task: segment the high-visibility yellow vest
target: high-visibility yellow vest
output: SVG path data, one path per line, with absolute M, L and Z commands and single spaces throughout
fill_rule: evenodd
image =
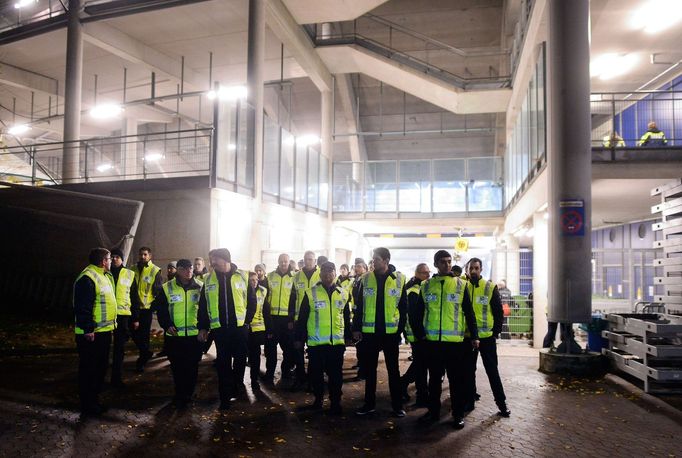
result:
M 337 285 L 331 297 L 331 300 L 323 284 L 319 282 L 305 292 L 308 298 L 308 302 L 310 307 L 310 313 L 307 322 L 308 346 L 335 345 L 342 345 L 345 343 L 344 338 L 344 309 L 348 299 L 348 293 Z
M 267 274 L 268 282 L 268 299 L 271 309 L 271 316 L 288 316 L 289 301 L 290 299 L 291 291 L 294 285 L 294 276 L 289 272 L 282 276 L 276 270 Z
M 296 290 L 295 319 L 298 319 L 301 304 L 306 290 L 311 288 L 314 285 L 320 281 L 320 269 L 317 265 L 309 280 L 308 278 L 303 270 L 298 271 L 294 278 L 294 286 Z
M 141 272 L 136 267 L 135 272 L 135 278 L 137 282 L 138 296 L 140 300 L 140 309 L 150 309 L 154 298 L 153 284 L 157 274 L 161 269 L 150 261 L 147 266 L 143 268 Z
M 487 281 L 480 277 L 478 283 L 478 287 L 474 287 L 470 282 L 468 288 L 476 318 L 479 338 L 487 338 L 493 335 L 492 331 L 494 322 L 490 303 L 491 303 L 494 287 L 493 281 Z
M 362 276 L 363 296 L 363 308 L 362 333 L 375 333 L 375 320 L 380 319 L 385 319 L 385 330 L 386 334 L 393 334 L 397 333 L 400 315 L 398 306 L 405 283 L 405 276 L 401 273 L 397 271 L 387 276 L 384 287 L 384 317 L 376 317 L 377 281 L 374 272 L 369 272 Z
M 186 291 L 181 285 L 177 283 L 177 278 L 163 284 L 163 291 L 166 297 L 169 309 L 170 318 L 179 336 L 194 336 L 198 335 L 198 312 L 200 296 L 200 289 L 190 289 Z
M 250 328 L 252 332 L 266 331 L 265 323 L 263 315 L 263 308 L 266 297 L 268 293 L 268 289 L 258 284 L 256 290 L 257 305 L 255 314 L 250 324 Z
M 406 320 L 405 331 L 406 338 L 408 342 L 415 342 L 416 339 L 412 330 L 408 319 Z M 413 293 L 419 295 L 420 293 L 420 283 L 416 283 L 406 290 L 406 294 L 409 299 L 409 295 Z
M 115 283 L 115 293 L 117 304 L 117 315 L 126 316 L 131 316 L 131 305 L 130 292 L 135 276 L 135 272 L 126 268 L 121 268 L 116 282 Z
M 103 268 L 90 264 L 77 277 L 76 282 L 85 276 L 92 280 L 95 286 L 95 297 L 93 311 L 93 320 L 95 323 L 94 333 L 107 332 L 115 329 L 117 306 L 113 277 L 110 272 L 105 272 Z M 75 334 L 85 334 L 84 330 L 75 326 Z
M 231 287 L 238 327 L 243 326 L 245 321 L 247 304 L 248 276 L 247 272 L 237 269 L 231 276 Z M 219 285 L 215 271 L 212 271 L 204 284 L 204 288 L 211 330 L 220 327 L 219 312 Z
M 462 342 L 467 328 L 462 306 L 464 296 L 467 292 L 467 281 L 458 277 L 446 276 L 435 276 L 421 284 L 421 292 L 425 307 L 423 321 L 427 340 L 445 342 Z

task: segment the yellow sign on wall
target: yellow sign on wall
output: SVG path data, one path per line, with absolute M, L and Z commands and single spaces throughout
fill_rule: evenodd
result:
M 467 252 L 468 250 L 469 242 L 464 238 L 460 237 L 456 239 L 455 246 L 455 251 L 460 252 Z

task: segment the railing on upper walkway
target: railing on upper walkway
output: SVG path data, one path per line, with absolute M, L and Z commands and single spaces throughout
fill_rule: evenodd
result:
M 13 182 L 40 184 L 61 184 L 63 175 L 63 155 L 66 148 L 76 150 L 79 160 L 79 176 L 69 182 L 89 182 L 163 178 L 183 176 L 201 176 L 209 174 L 212 142 L 212 128 L 149 133 L 135 135 L 95 138 L 73 142 L 43 143 L 28 145 L 11 146 L 0 150 L 0 175 L 10 176 Z
M 391 213 L 431 216 L 436 213 L 449 213 L 464 214 L 480 212 L 498 213 L 503 210 L 502 158 L 498 157 L 480 157 L 476 158 L 416 160 L 393 160 L 354 162 L 335 162 L 333 169 L 333 212 L 338 213 L 384 214 Z
M 41 0 L 30 3 L 23 7 L 19 8 L 14 7 L 18 0 L 4 1 L 0 7 L 0 35 L 12 30 L 64 15 L 68 10 L 68 0 Z
M 647 150 L 676 147 L 682 147 L 682 90 L 657 90 L 653 91 L 598 93 L 591 94 L 592 133 L 592 146 L 618 149 L 623 148 L 642 148 Z M 652 135 L 648 140 L 645 136 L 651 121 L 656 123 L 657 128 L 665 135 L 665 141 Z
M 509 87 L 511 81 L 508 70 L 500 66 L 507 66 L 509 51 L 498 47 L 458 48 L 375 15 L 367 14 L 354 20 L 330 24 L 319 24 L 306 26 L 307 31 L 317 46 L 348 44 L 355 44 L 461 88 Z

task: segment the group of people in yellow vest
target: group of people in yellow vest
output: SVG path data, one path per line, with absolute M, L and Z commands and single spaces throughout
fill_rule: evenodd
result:
M 75 333 L 79 356 L 79 391 L 82 415 L 97 415 L 104 410 L 97 400 L 107 371 L 112 335 L 115 342 L 112 381 L 122 383 L 120 371 L 126 334 L 131 328 L 141 353 L 136 366 L 141 371 L 150 356 L 148 316 L 155 310 L 164 334 L 175 388 L 174 402 L 179 409 L 187 406 L 194 394 L 201 355 L 210 334 L 216 345 L 220 408 L 225 411 L 245 391 L 244 377 L 248 357 L 252 390 L 260 390 L 260 382 L 273 385 L 277 363 L 277 346 L 282 347 L 281 379 L 293 378 L 292 390 L 303 389 L 307 383 L 315 398 L 305 409 L 322 410 L 326 371 L 331 414 L 341 414 L 344 352 L 347 344 L 356 344 L 359 378 L 365 380 L 364 403 L 355 413 L 361 417 L 375 412 L 378 355 L 384 352 L 393 416 L 404 417 L 403 403 L 410 399 L 406 387 L 415 380 L 417 387 L 417 406 L 429 409 L 419 420 L 428 424 L 439 420 L 442 377 L 448 376 L 454 428 L 463 428 L 465 413 L 474 409 L 476 400 L 475 367 L 480 352 L 500 416 L 510 416 L 497 366 L 496 340 L 502 327 L 503 311 L 496 285 L 481 277 L 482 260 L 470 258 L 464 276 L 452 271 L 452 256 L 443 249 L 434 255 L 435 274 L 431 277 L 427 264 L 419 264 L 411 280 L 390 264 L 390 251 L 385 248 L 374 248 L 370 272 L 361 257 L 356 259 L 353 279 L 344 264 L 338 277 L 335 264 L 306 251 L 301 270 L 292 271 L 288 254 L 279 255 L 277 268 L 266 276 L 262 266 L 255 272 L 242 271 L 231 260 L 230 252 L 223 247 L 209 251 L 211 271 L 195 277 L 190 259 L 177 260 L 175 278 L 158 286 L 160 269 L 151 263 L 151 249 L 143 247 L 149 256 L 141 256 L 135 270 L 123 268 L 121 251 L 96 248 L 89 254 L 89 265 L 81 272 L 74 286 Z M 413 350 L 413 363 L 401 379 L 398 360 L 401 335 L 405 335 Z M 260 374 L 260 345 L 265 345 L 266 373 Z M 147 334 L 147 343 L 135 336 L 141 330 Z M 305 345 L 310 363 L 305 369 Z

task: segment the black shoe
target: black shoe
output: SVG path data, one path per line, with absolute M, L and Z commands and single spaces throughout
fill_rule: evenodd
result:
M 355 411 L 355 414 L 359 416 L 364 416 L 375 413 L 375 408 L 367 405 L 363 405 L 361 408 Z
M 497 415 L 505 418 L 509 418 L 511 414 L 511 411 L 507 408 L 506 404 L 499 404 L 498 406 L 499 410 L 497 413 Z
M 294 382 L 290 388 L 291 393 L 292 392 L 296 392 L 304 390 L 304 389 L 306 386 L 305 382 L 300 380 L 298 380 Z
M 265 375 L 262 379 L 262 381 L 265 385 L 269 385 L 270 386 L 274 385 L 274 377 L 270 375 Z
M 393 416 L 397 418 L 402 418 L 406 416 L 406 414 L 405 410 L 401 408 L 402 409 L 394 409 L 392 413 Z
M 464 428 L 465 424 L 464 419 L 461 417 L 457 417 L 453 419 L 453 428 L 457 430 L 460 430 Z
M 439 419 L 438 415 L 432 413 L 432 412 L 428 412 L 418 418 L 418 423 L 424 425 L 430 425 L 439 421 Z
M 340 404 L 332 404 L 328 412 L 329 412 L 330 415 L 342 415 L 343 411 L 343 410 Z
M 260 385 L 258 381 L 252 381 L 251 383 L 251 387 L 253 391 L 257 391 L 260 390 Z

